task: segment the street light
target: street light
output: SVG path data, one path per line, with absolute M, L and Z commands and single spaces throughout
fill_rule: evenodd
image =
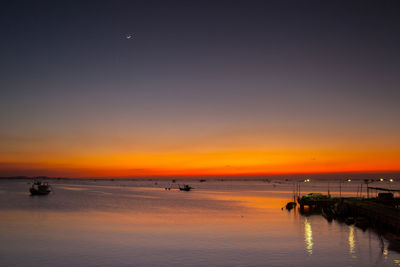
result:
M 369 200 L 369 188 L 368 184 L 373 182 L 373 180 L 370 181 L 369 179 L 364 179 L 364 183 L 366 184 L 367 190 L 367 197 Z
M 340 198 L 341 196 L 341 185 L 343 181 L 344 183 L 344 180 L 340 180 Z M 345 181 L 350 182 L 351 182 L 351 179 L 349 178 Z

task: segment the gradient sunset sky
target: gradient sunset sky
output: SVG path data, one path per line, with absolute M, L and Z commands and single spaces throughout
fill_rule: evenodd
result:
M 400 171 L 400 1 L 2 1 L 0 11 L 0 176 L 37 175 L 72 177 L 125 177 L 167 175 L 283 174 L 292 173 Z

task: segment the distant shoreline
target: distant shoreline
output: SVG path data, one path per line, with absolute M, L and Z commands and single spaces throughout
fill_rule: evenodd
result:
M 179 176 L 158 176 L 124 177 L 58 177 L 36 176 L 0 176 L 0 180 L 28 180 L 38 178 L 53 180 L 107 180 L 111 181 L 116 180 L 134 180 L 140 181 L 163 180 L 227 180 L 225 181 L 234 180 L 247 180 L 251 181 L 274 180 L 296 180 L 308 178 L 319 180 L 338 180 L 348 178 L 354 179 L 355 180 L 388 178 L 395 179 L 400 179 L 400 172 L 365 172 L 343 173 L 324 173 L 302 174 L 287 174 L 243 175 L 207 175 Z

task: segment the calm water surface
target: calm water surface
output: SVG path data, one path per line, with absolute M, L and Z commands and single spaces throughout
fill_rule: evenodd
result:
M 320 215 L 301 215 L 298 210 L 287 211 L 281 209 L 293 197 L 293 183 L 284 181 L 265 182 L 261 181 L 223 181 L 189 182 L 196 189 L 190 192 L 182 192 L 177 190 L 165 191 L 170 181 L 111 181 L 67 180 L 51 181 L 55 193 L 47 196 L 30 196 L 28 192 L 29 184 L 24 180 L 15 181 L 3 180 L 0 184 L 0 242 L 0 266 L 393 266 L 400 265 L 400 255 L 396 246 L 369 229 L 365 231 L 336 221 L 329 223 Z M 302 184 L 302 193 L 327 191 L 327 182 Z M 355 195 L 356 187 L 342 186 L 342 194 Z M 331 194 L 338 194 L 338 185 L 330 182 Z

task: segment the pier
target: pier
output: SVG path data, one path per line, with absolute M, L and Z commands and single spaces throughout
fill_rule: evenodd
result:
M 356 197 L 344 198 L 338 197 L 332 198 L 328 196 L 320 194 L 313 194 L 313 193 L 297 198 L 298 203 L 301 211 L 304 211 L 304 207 L 308 206 L 310 210 L 318 210 L 323 209 L 333 214 L 335 219 L 346 221 L 346 223 L 350 221 L 349 217 L 353 222 L 362 221 L 364 225 L 370 226 L 376 229 L 380 229 L 400 236 L 400 198 L 394 198 L 392 193 L 387 191 L 398 191 L 379 188 L 369 188 L 374 190 L 386 191 L 386 193 L 379 193 L 376 198 L 364 198 Z
M 343 215 L 348 217 L 349 216 L 356 218 L 362 217 L 367 219 L 369 224 L 374 227 L 384 229 L 395 234 L 400 234 L 400 211 L 397 207 L 400 202 L 400 198 L 395 198 L 392 205 L 389 205 L 377 202 L 376 200 L 364 199 L 345 199 L 339 204 L 343 207 L 346 212 Z

